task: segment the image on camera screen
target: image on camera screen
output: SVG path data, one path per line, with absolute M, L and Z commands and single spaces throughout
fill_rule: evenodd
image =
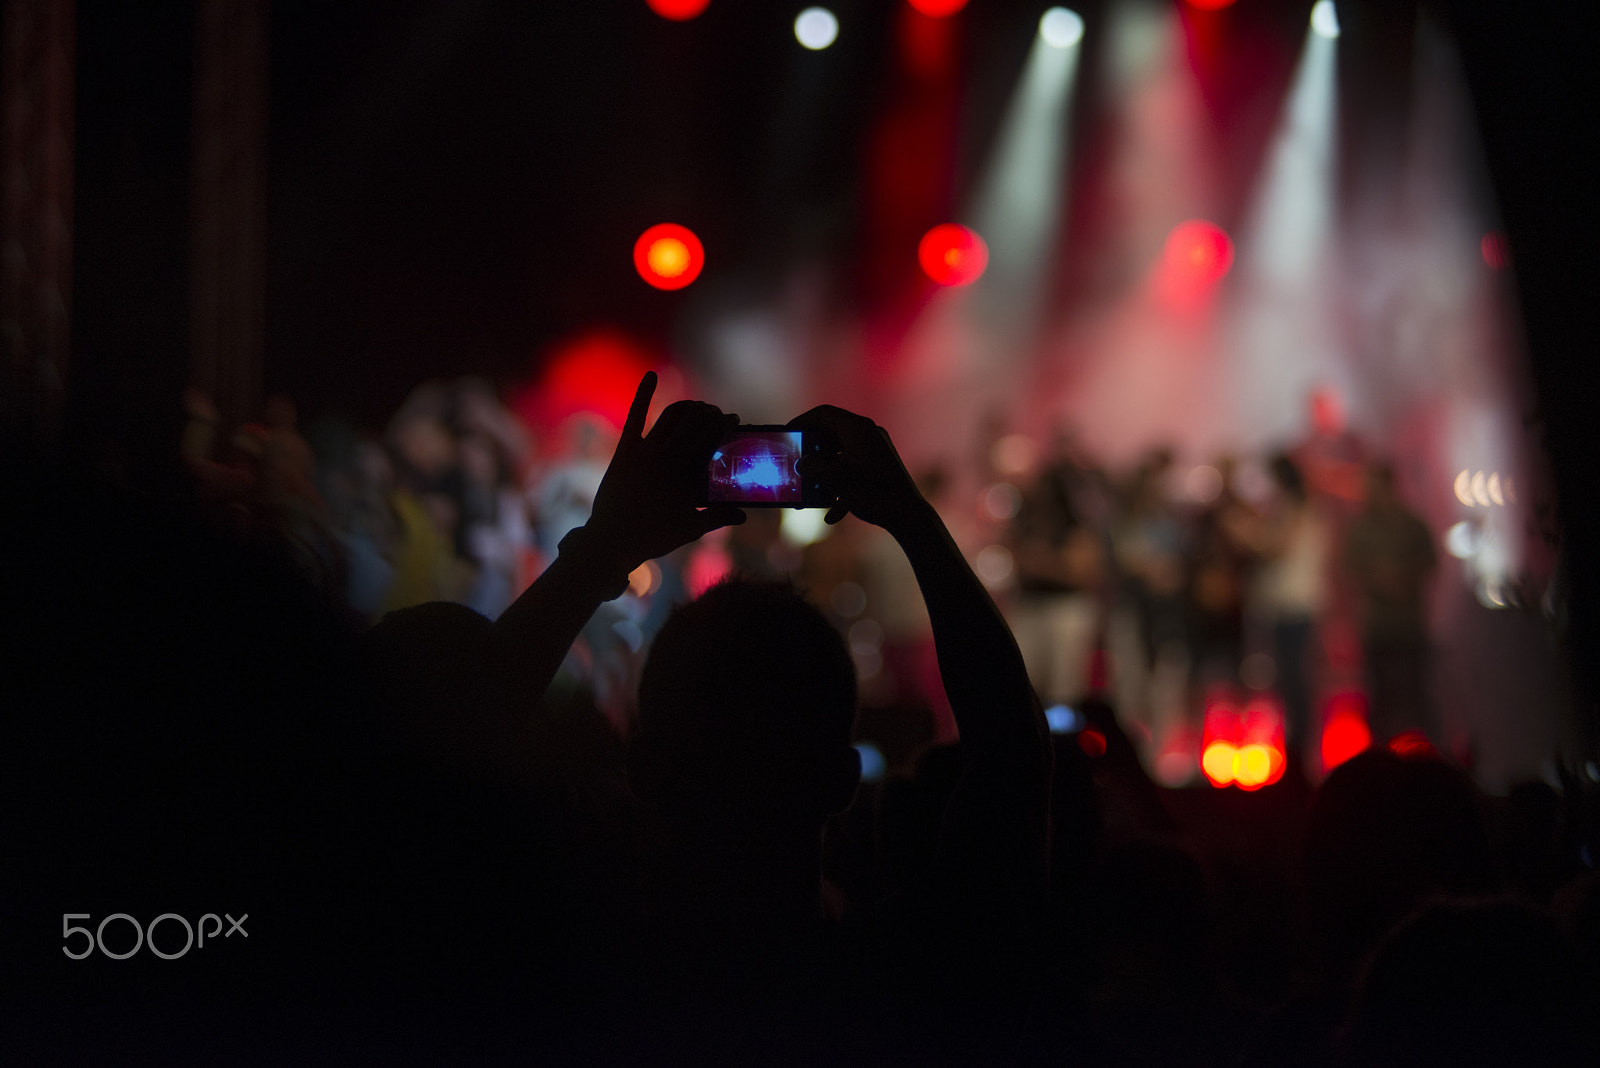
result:
M 721 445 L 712 457 L 709 470 L 709 502 L 714 503 L 758 503 L 799 505 L 802 500 L 802 479 L 795 466 L 802 455 L 801 431 L 758 431 L 742 433 Z

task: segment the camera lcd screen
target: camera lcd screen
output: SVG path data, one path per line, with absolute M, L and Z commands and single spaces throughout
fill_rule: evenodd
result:
M 747 505 L 777 505 L 800 506 L 803 500 L 803 482 L 796 465 L 803 455 L 802 434 L 799 430 L 777 429 L 752 430 L 740 428 L 713 453 L 708 470 L 708 502 Z

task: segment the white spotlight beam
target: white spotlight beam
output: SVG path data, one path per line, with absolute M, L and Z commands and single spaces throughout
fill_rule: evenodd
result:
M 1254 208 L 1241 241 L 1241 268 L 1255 280 L 1297 285 L 1308 284 L 1326 247 L 1334 203 L 1334 155 L 1336 128 L 1335 39 L 1311 28 L 1307 34 L 1285 109 L 1273 137 L 1262 180 L 1257 188 Z
M 1081 50 L 1082 20 L 1064 9 L 1051 9 L 1035 37 L 1024 70 L 1008 104 L 994 150 L 980 178 L 970 205 L 971 226 L 987 241 L 990 257 L 987 271 L 976 287 L 982 310 L 1000 321 L 1026 330 L 1037 317 L 1057 224 L 1065 201 L 1063 182 L 1069 138 L 1064 126 L 1074 91 Z
M 1247 447 L 1297 434 L 1306 391 L 1320 382 L 1344 383 L 1346 369 L 1337 329 L 1331 317 L 1328 289 L 1337 278 L 1332 253 L 1335 202 L 1336 102 L 1336 40 L 1308 26 L 1295 74 L 1241 229 L 1236 267 L 1238 277 L 1229 356 L 1231 385 L 1228 392 L 1236 409 L 1235 422 L 1253 429 Z

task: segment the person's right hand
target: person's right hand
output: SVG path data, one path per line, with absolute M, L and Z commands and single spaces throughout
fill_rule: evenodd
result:
M 703 402 L 679 401 L 667 407 L 646 436 L 643 425 L 658 380 L 654 372 L 647 372 L 639 384 L 613 457 L 595 497 L 592 513 L 584 528 L 604 555 L 630 570 L 645 561 L 665 555 L 715 529 L 744 522 L 745 512 L 730 504 L 698 509 L 707 462 L 720 437 L 737 422 L 737 417 Z
M 813 476 L 838 493 L 837 501 L 829 510 L 824 520 L 832 525 L 851 513 L 868 522 L 894 532 L 897 527 L 913 518 L 924 500 L 885 430 L 868 418 L 831 405 L 820 405 L 791 420 L 788 425 L 825 441 L 828 451 L 802 460 L 809 478 Z

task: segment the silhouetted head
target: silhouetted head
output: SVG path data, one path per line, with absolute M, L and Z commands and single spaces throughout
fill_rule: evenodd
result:
M 1306 888 L 1312 921 L 1335 967 L 1347 967 L 1399 920 L 1430 899 L 1483 893 L 1494 885 L 1491 853 L 1474 786 L 1462 771 L 1437 759 L 1406 759 L 1384 750 L 1368 750 L 1333 770 L 1314 798 L 1306 832 Z
M 1359 991 L 1346 1043 L 1350 1063 L 1366 1066 L 1440 1065 L 1560 1065 L 1582 1063 L 1592 1055 L 1593 999 L 1581 976 L 1575 953 L 1553 918 L 1528 905 L 1509 901 L 1490 901 L 1465 905 L 1435 905 L 1410 920 L 1389 938 L 1373 959 Z
M 848 806 L 860 778 L 859 757 L 850 743 L 856 708 L 855 665 L 838 631 L 788 583 L 734 580 L 718 585 L 672 614 L 656 637 L 642 671 L 639 689 L 639 728 L 629 748 L 629 779 L 635 793 L 672 822 L 743 829 L 820 827 L 827 816 Z

